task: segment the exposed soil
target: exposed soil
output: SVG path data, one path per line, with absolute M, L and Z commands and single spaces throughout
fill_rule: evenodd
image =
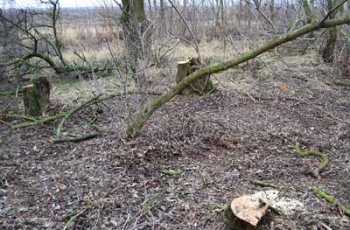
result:
M 70 217 L 85 209 L 85 213 L 74 224 L 75 229 L 225 229 L 221 207 L 235 197 L 267 189 L 249 183 L 245 179 L 254 179 L 283 186 L 282 195 L 296 199 L 304 203 L 306 210 L 291 216 L 278 216 L 272 213 L 260 224 L 259 229 L 325 229 L 324 225 L 334 229 L 350 229 L 350 219 L 342 216 L 337 207 L 319 198 L 311 190 L 315 185 L 335 197 L 346 206 L 350 208 L 350 108 L 349 104 L 350 88 L 345 86 L 328 85 L 326 91 L 311 87 L 304 80 L 290 78 L 292 72 L 276 72 L 276 79 L 287 82 L 292 92 L 281 89 L 280 93 L 276 93 L 275 86 L 266 84 L 253 94 L 220 91 L 198 98 L 179 96 L 155 113 L 140 137 L 128 142 L 122 137 L 124 127 L 121 117 L 122 100 L 117 98 L 109 101 L 107 106 L 102 106 L 103 113 L 97 113 L 99 124 L 109 128 L 103 136 L 85 142 L 49 145 L 45 142 L 54 135 L 55 122 L 17 131 L 0 150 L 0 229 L 63 229 Z M 311 173 L 321 162 L 315 157 L 300 158 L 288 146 L 297 142 L 307 149 L 314 149 L 329 155 L 330 163 L 318 179 Z M 64 130 L 71 133 L 83 132 L 87 123 L 96 115 L 94 107 L 73 116 L 67 123 Z M 320 68 L 316 74 L 324 83 L 336 78 Z M 170 176 L 162 173 L 163 169 L 184 170 L 180 176 Z M 9 102 L 2 100 L 2 106 L 9 106 Z M 57 104 L 52 113 L 61 109 Z M 7 128 L 2 124 L 0 131 Z

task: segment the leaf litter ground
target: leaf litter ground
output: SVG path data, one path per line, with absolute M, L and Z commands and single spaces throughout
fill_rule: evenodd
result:
M 333 81 L 337 73 L 332 74 L 322 65 L 315 63 L 311 75 L 304 71 L 308 78 L 293 77 L 293 68 L 275 68 L 273 83 L 253 78 L 254 88 L 241 91 L 221 91 L 198 98 L 179 96 L 154 114 L 140 137 L 128 142 L 122 138 L 123 125 L 120 119 L 121 99 L 114 98 L 98 117 L 100 124 L 109 128 L 103 136 L 85 142 L 48 145 L 44 142 L 54 136 L 55 123 L 47 124 L 17 131 L 0 150 L 0 229 L 63 229 L 71 217 L 85 209 L 85 213 L 77 218 L 68 229 L 225 229 L 221 208 L 235 197 L 267 189 L 252 184 L 245 179 L 252 179 L 283 186 L 282 195 L 301 201 L 306 207 L 305 212 L 286 217 L 270 213 L 258 229 L 325 229 L 325 225 L 333 229 L 350 229 L 350 220 L 342 216 L 337 207 L 322 200 L 313 193 L 311 188 L 317 186 L 333 196 L 346 206 L 350 208 L 350 88 L 316 83 Z M 330 164 L 322 173 L 320 178 L 312 177 L 312 170 L 318 167 L 319 160 L 315 158 L 301 158 L 287 147 L 297 142 L 306 148 L 321 151 L 329 156 Z M 70 133 L 81 132 L 93 115 L 91 110 L 85 110 L 72 117 L 66 125 Z M 2 100 L 2 106 L 9 107 L 9 102 Z M 0 130 L 4 131 L 6 127 L 1 126 Z M 284 90 L 284 85 L 291 90 Z

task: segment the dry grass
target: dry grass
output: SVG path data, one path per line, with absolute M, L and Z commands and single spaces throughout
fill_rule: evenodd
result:
M 60 38 L 62 42 L 65 46 L 70 46 L 80 44 L 82 41 L 87 42 L 105 42 L 107 38 L 108 40 L 117 39 L 115 40 L 123 39 L 122 32 L 120 28 L 115 26 L 111 26 L 91 24 L 87 25 L 80 23 L 73 24 L 68 24 L 64 26 L 59 27 Z
M 110 51 L 107 44 L 105 43 L 101 43 L 96 47 L 84 47 L 84 43 L 76 46 L 69 49 L 64 52 L 65 58 L 70 62 L 77 62 L 81 61 L 79 57 L 75 54 L 75 50 L 76 51 L 81 55 L 83 54 L 91 64 L 95 62 L 99 63 L 103 63 L 107 61 L 112 59 Z M 111 42 L 110 46 L 113 53 L 117 58 L 121 58 L 121 57 L 125 56 L 125 49 L 123 44 L 119 41 L 116 40 Z
M 302 56 L 284 56 L 282 57 L 272 52 L 264 55 L 238 68 L 213 75 L 212 78 L 219 90 L 234 92 L 238 94 L 248 95 L 253 97 L 263 92 L 270 97 L 277 97 L 280 93 L 280 87 L 285 85 L 294 89 L 287 95 L 292 95 L 301 90 L 304 91 L 309 89 L 325 92 L 331 89 L 326 84 L 323 79 L 318 77 L 319 73 L 328 70 L 329 66 L 322 64 L 322 61 L 316 52 L 312 52 Z M 120 92 L 122 88 L 121 80 L 114 76 L 98 79 L 98 75 L 78 82 L 59 83 L 55 86 L 54 93 L 61 103 L 66 104 L 72 100 L 76 100 L 80 98 L 90 97 L 94 94 L 101 93 Z M 145 70 L 148 82 L 150 83 L 149 89 L 158 92 L 163 92 L 167 90 L 175 84 L 174 79 L 176 72 L 176 62 L 188 56 L 196 56 L 195 50 L 189 46 L 181 43 L 168 55 L 167 64 L 160 68 L 153 66 Z M 222 41 L 214 40 L 211 42 L 202 42 L 199 44 L 202 55 L 205 60 L 210 60 L 211 64 L 231 59 L 249 48 L 249 44 L 244 45 L 237 43 L 231 44 L 227 44 L 226 48 L 227 52 L 224 52 L 224 47 Z M 111 59 L 107 44 L 103 43 L 99 47 L 85 49 L 84 54 L 91 63 L 96 62 L 102 63 Z M 120 60 L 126 55 L 122 41 L 113 41 L 111 47 L 115 56 Z M 70 62 L 79 61 L 77 57 L 72 50 L 67 50 L 65 55 Z M 129 80 L 127 88 L 128 91 L 137 90 L 133 80 Z M 290 79 L 301 81 L 301 85 L 293 86 Z
M 293 56 L 283 55 L 279 55 L 279 50 L 275 50 L 245 64 L 238 68 L 229 70 L 222 73 L 215 74 L 212 78 L 214 82 L 220 90 L 235 92 L 246 95 L 254 96 L 262 92 L 271 97 L 275 97 L 280 94 L 279 86 L 284 85 L 292 85 L 288 78 L 293 78 L 305 83 L 299 86 L 290 86 L 296 88 L 296 91 L 311 89 L 326 92 L 330 89 L 321 78 L 317 77 L 319 73 L 328 71 L 329 67 L 321 64 L 322 60 L 316 52 L 308 52 L 304 55 Z M 124 41 L 112 37 L 121 30 L 117 28 L 91 23 L 84 27 L 78 24 L 73 24 L 60 29 L 63 42 L 67 48 L 64 53 L 67 60 L 72 63 L 82 63 L 75 53 L 77 51 L 85 56 L 91 65 L 98 63 L 103 63 L 110 62 L 112 58 L 107 43 L 103 41 L 107 38 L 111 41 L 110 46 L 115 57 L 123 63 L 126 56 L 124 44 Z M 202 57 L 207 63 L 212 64 L 229 60 L 249 50 L 258 46 L 266 41 L 264 38 L 258 38 L 237 36 L 239 37 L 232 37 L 224 43 L 222 39 L 214 39 L 209 42 L 205 39 L 201 39 L 199 46 L 200 52 Z M 152 66 L 144 70 L 149 84 L 149 88 L 158 92 L 167 90 L 175 84 L 174 77 L 176 73 L 176 63 L 186 57 L 190 57 L 197 56 L 195 49 L 184 42 L 180 42 L 172 51 L 167 54 L 164 65 L 160 68 Z M 121 80 L 114 76 L 96 80 L 97 76 L 92 76 L 91 79 L 72 84 L 68 83 L 61 83 L 56 87 L 55 92 L 62 103 L 69 103 L 70 99 L 77 99 L 81 97 L 91 96 L 92 94 L 100 92 L 117 92 L 121 90 Z M 175 38 L 170 40 L 154 41 L 153 46 L 156 50 L 163 45 L 171 47 L 176 42 Z M 135 84 L 131 79 L 128 83 L 128 90 L 135 90 Z M 282 46 L 281 50 L 289 48 Z M 68 90 L 71 86 L 74 90 Z
M 120 80 L 117 76 L 109 76 L 111 77 L 99 78 L 81 79 L 81 80 L 73 82 L 72 81 L 58 82 L 54 85 L 53 90 L 53 98 L 61 104 L 68 105 L 73 101 L 84 100 L 92 97 L 99 94 L 110 94 L 119 93 L 123 92 L 123 88 L 122 84 Z M 127 86 L 127 91 L 135 91 L 136 89 L 135 83 L 132 81 L 128 81 Z

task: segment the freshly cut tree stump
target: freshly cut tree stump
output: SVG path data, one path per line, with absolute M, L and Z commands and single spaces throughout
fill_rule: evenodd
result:
M 191 64 L 190 66 L 190 61 L 188 60 L 184 60 L 186 61 L 181 61 L 177 63 L 178 71 L 176 77 L 176 82 L 177 84 L 185 77 L 189 75 Z
M 178 84 L 183 79 L 194 72 L 201 68 L 203 64 L 198 57 L 194 57 L 196 58 L 188 58 L 187 60 L 181 61 L 177 63 L 178 71 L 176 77 L 176 83 Z M 197 94 L 202 95 L 212 90 L 213 88 L 212 84 L 210 80 L 210 75 L 209 75 L 197 80 L 182 92 L 184 94 Z
M 25 114 L 35 117 L 40 116 L 47 112 L 47 111 L 49 107 L 50 89 L 50 84 L 46 77 L 39 77 L 41 78 L 34 79 L 31 84 L 23 87 L 23 98 L 24 102 Z

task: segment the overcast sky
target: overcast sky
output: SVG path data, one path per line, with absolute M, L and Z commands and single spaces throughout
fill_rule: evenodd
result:
M 99 6 L 98 0 L 60 0 L 60 3 L 61 7 L 86 7 Z M 36 0 L 16 0 L 16 5 L 20 7 L 37 7 L 38 5 L 38 1 Z M 1 3 L 2 0 L 0 0 Z

